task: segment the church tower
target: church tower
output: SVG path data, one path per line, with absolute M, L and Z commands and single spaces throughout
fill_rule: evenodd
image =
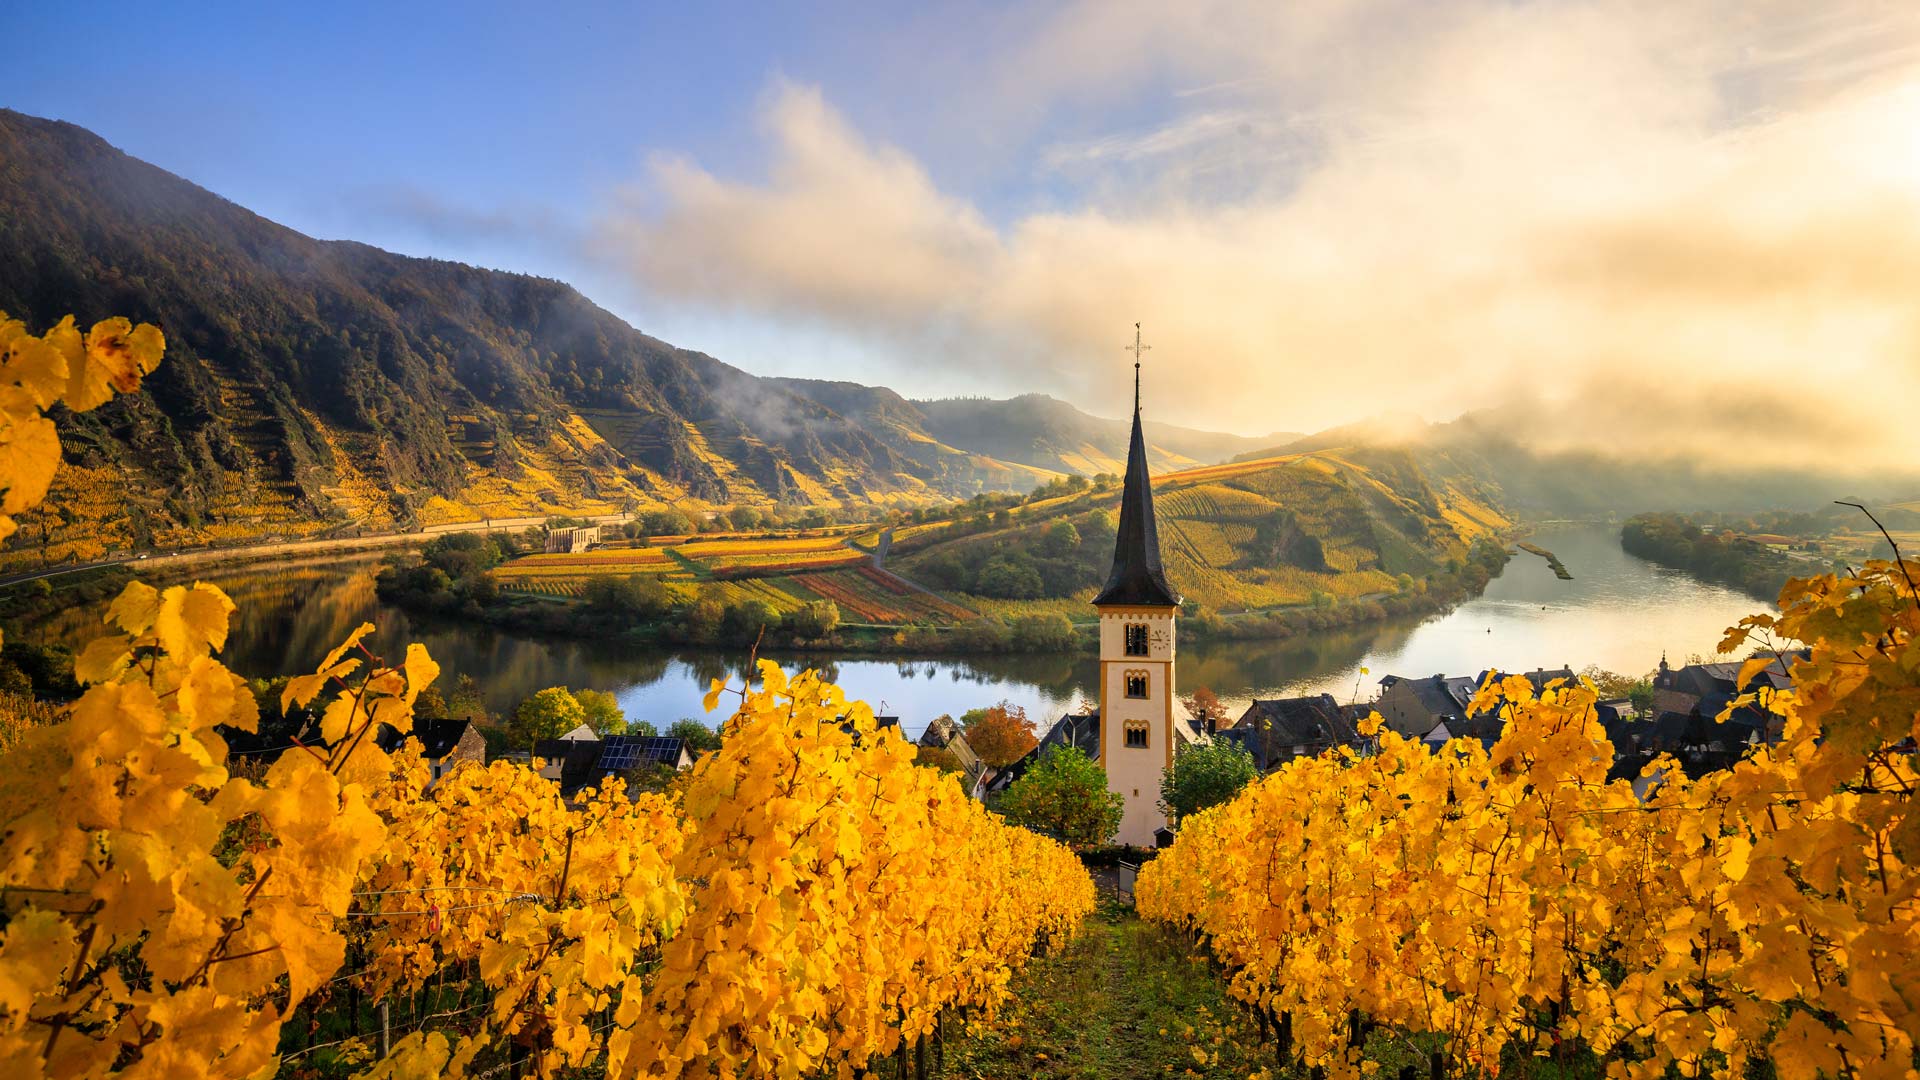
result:
M 1141 421 L 1138 354 L 1141 349 L 1136 325 L 1135 404 L 1113 564 L 1109 579 L 1093 601 L 1099 612 L 1100 674 L 1100 759 L 1111 789 L 1124 797 L 1124 814 L 1116 839 L 1121 843 L 1152 847 L 1155 831 L 1167 823 L 1158 805 L 1162 775 L 1171 764 L 1178 739 L 1185 743 L 1189 733 L 1177 724 L 1174 691 L 1175 629 L 1180 597 L 1168 586 L 1162 566 Z

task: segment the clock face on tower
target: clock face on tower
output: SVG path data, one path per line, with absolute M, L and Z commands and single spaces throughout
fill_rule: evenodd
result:
M 1168 632 L 1163 628 L 1156 628 L 1151 631 L 1150 636 L 1152 644 L 1157 648 L 1166 645 L 1168 641 Z

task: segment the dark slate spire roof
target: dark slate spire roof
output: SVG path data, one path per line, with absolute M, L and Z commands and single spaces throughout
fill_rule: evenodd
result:
M 1178 606 L 1181 598 L 1168 586 L 1162 566 L 1141 421 L 1139 397 L 1139 366 L 1136 362 L 1136 399 L 1112 571 L 1103 589 L 1092 601 L 1096 605 Z

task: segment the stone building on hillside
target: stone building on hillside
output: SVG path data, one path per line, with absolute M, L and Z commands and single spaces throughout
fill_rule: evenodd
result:
M 550 528 L 547 532 L 545 548 L 546 553 L 577 553 L 586 551 L 599 542 L 599 526 L 589 526 Z

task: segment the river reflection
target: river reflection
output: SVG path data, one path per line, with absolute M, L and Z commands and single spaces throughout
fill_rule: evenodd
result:
M 1326 691 L 1343 700 L 1371 698 L 1382 675 L 1472 674 L 1493 665 L 1512 670 L 1594 664 L 1625 672 L 1647 672 L 1662 656 L 1711 655 L 1727 625 L 1765 606 L 1738 593 L 1648 564 L 1621 551 L 1611 526 L 1543 528 L 1533 540 L 1557 553 L 1576 577 L 1561 582 L 1536 555 L 1518 554 L 1483 596 L 1444 615 L 1397 620 L 1288 640 L 1182 644 L 1177 673 L 1180 692 L 1206 685 L 1236 706 L 1252 697 Z M 528 694 L 550 685 L 615 691 L 629 715 L 664 725 L 680 717 L 705 717 L 699 701 L 712 677 L 738 676 L 740 655 L 715 651 L 631 650 L 572 640 L 536 640 L 456 622 L 415 617 L 379 601 L 372 585 L 381 560 L 366 557 L 211 571 L 204 576 L 227 591 L 238 606 L 225 656 L 229 666 L 248 677 L 307 671 L 362 620 L 377 624 L 370 647 L 396 658 L 410 640 L 423 642 L 442 666 L 444 683 L 468 674 L 480 684 L 492 709 L 503 714 Z M 936 716 L 1005 700 L 1022 706 L 1043 723 L 1097 694 L 1097 663 L 1091 655 L 881 658 L 774 654 L 786 667 L 821 666 L 854 696 L 901 717 L 911 735 Z M 103 604 L 62 613 L 28 630 L 28 636 L 80 646 L 99 632 Z

